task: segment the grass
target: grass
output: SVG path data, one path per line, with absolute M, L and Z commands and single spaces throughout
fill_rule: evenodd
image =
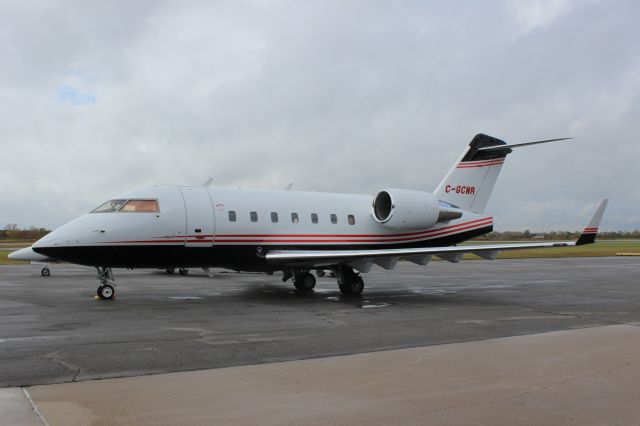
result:
M 0 248 L 11 248 L 17 250 L 22 248 L 31 246 L 34 242 L 30 240 L 0 239 Z M 0 265 L 10 265 L 27 264 L 30 262 L 11 260 L 13 259 L 8 259 L 8 254 L 13 250 L 0 250 Z
M 498 259 L 551 258 L 574 257 L 598 257 L 615 256 L 619 253 L 636 253 L 640 254 L 640 241 L 602 241 L 593 244 L 576 247 L 549 248 L 522 250 L 504 251 L 499 253 Z M 9 265 L 26 264 L 29 262 L 11 260 L 7 258 L 10 251 L 0 250 L 0 265 Z M 32 242 L 18 241 L 12 241 L 13 245 L 6 240 L 0 240 L 0 246 L 10 246 L 18 248 L 30 246 Z M 471 260 L 480 258 L 472 254 L 466 254 L 462 259 Z M 492 242 L 486 244 L 501 244 L 498 241 Z M 485 244 L 475 241 L 469 244 Z
M 538 258 L 586 257 L 598 257 L 615 256 L 619 253 L 636 253 L 640 254 L 640 241 L 601 241 L 594 244 L 574 247 L 547 248 L 537 249 L 530 249 L 507 251 L 500 252 L 497 259 L 515 259 Z M 462 259 L 479 259 L 474 255 L 468 254 Z M 501 242 L 495 242 L 497 245 Z
M 0 265 L 11 265 L 28 264 L 29 262 L 13 260 L 12 259 L 8 259 L 8 254 L 12 251 L 0 250 Z
M 35 241 L 29 240 L 18 240 L 0 239 L 0 247 L 22 248 L 25 247 L 31 246 Z

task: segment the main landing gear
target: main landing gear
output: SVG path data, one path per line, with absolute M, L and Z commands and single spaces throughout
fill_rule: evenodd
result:
M 345 265 L 337 265 L 333 270 L 338 279 L 338 285 L 340 290 L 344 295 L 351 296 L 356 296 L 361 294 L 364 288 L 364 282 L 361 276 L 350 267 Z M 285 283 L 288 279 L 293 278 L 293 283 L 297 290 L 302 291 L 310 291 L 316 286 L 316 278 L 307 270 L 285 270 L 282 279 Z
M 339 265 L 336 269 L 338 277 L 338 285 L 340 290 L 344 295 L 351 296 L 356 296 L 361 294 L 364 288 L 364 282 L 361 276 L 357 273 L 350 267 L 345 265 Z
M 291 278 L 293 278 L 293 282 L 296 289 L 300 291 L 312 291 L 316 284 L 316 279 L 309 271 L 305 270 L 288 270 L 284 272 L 282 279 L 284 283 Z
M 97 296 L 101 299 L 112 300 L 115 294 L 115 287 L 113 275 L 111 268 L 105 267 L 96 267 L 97 273 L 97 278 L 100 282 L 100 285 L 97 290 Z
M 41 276 L 45 277 L 49 277 L 50 275 L 50 270 L 48 266 L 46 266 L 41 269 Z
M 178 270 L 179 274 L 182 275 L 186 275 L 189 273 L 189 269 L 188 268 L 180 267 Z M 176 270 L 176 268 L 166 268 L 166 273 L 169 274 L 174 274 Z

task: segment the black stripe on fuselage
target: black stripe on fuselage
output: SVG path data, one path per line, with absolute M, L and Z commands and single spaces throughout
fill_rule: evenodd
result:
M 125 245 L 61 247 L 39 247 L 33 249 L 38 253 L 71 263 L 90 266 L 103 266 L 117 268 L 158 268 L 181 267 L 218 267 L 237 270 L 254 271 L 282 270 L 284 265 L 268 264 L 263 256 L 258 256 L 258 247 L 263 254 L 270 250 L 365 250 L 451 246 L 492 231 L 493 225 L 426 241 L 392 244 L 340 244 L 324 245 L 302 244 L 226 245 L 218 244 L 211 247 L 187 247 L 179 245 Z

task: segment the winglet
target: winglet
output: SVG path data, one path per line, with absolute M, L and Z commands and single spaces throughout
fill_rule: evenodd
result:
M 600 224 L 605 210 L 608 202 L 605 198 L 600 204 L 592 218 L 587 226 L 583 231 L 576 243 L 577 246 L 582 245 L 594 243 L 598 230 Z

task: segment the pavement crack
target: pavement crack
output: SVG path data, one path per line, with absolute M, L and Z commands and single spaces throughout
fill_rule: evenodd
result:
M 61 355 L 61 351 L 55 351 L 53 352 L 49 352 L 43 355 L 42 358 L 47 359 L 62 366 L 68 370 L 73 373 L 71 380 L 71 382 L 76 382 L 79 374 L 81 373 L 82 369 L 79 367 L 69 363 L 64 360 Z

